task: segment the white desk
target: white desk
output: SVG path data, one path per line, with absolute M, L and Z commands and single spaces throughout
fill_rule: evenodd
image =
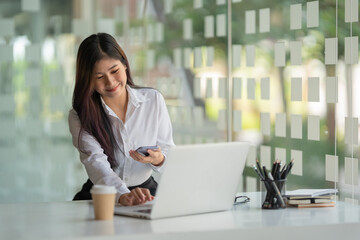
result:
M 92 239 L 140 239 L 144 240 L 153 239 L 204 239 L 208 240 L 249 239 L 277 239 L 297 239 L 333 240 L 354 239 L 360 239 L 360 206 L 348 204 L 343 202 L 337 202 L 336 207 L 324 208 L 310 208 L 304 209 L 290 208 L 278 210 L 260 210 L 261 205 L 258 193 L 246 193 L 252 200 L 248 203 L 236 206 L 230 211 L 156 220 L 145 220 L 118 216 L 114 216 L 114 221 L 94 221 L 92 205 L 87 202 L 63 202 L 16 204 L 0 204 L 0 239 L 8 240 L 13 239 L 87 239 L 92 236 Z

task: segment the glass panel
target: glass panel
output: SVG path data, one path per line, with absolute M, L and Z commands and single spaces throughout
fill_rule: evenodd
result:
M 295 164 L 286 184 L 287 189 L 316 187 L 321 188 L 339 188 L 342 200 L 360 199 L 359 178 L 359 90 L 359 48 L 358 1 L 347 1 L 326 0 L 322 1 L 288 0 L 281 1 L 147 0 L 16 0 L 0 2 L 0 162 L 0 202 L 70 200 L 87 178 L 86 172 L 72 143 L 67 124 L 67 115 L 70 108 L 74 84 L 76 55 L 79 44 L 87 36 L 96 32 L 107 32 L 114 36 L 127 53 L 136 85 L 154 87 L 164 95 L 173 126 L 176 145 L 228 141 L 249 141 L 252 145 L 239 190 L 252 191 L 259 190 L 259 181 L 252 167 L 256 159 L 268 167 L 278 158 L 284 164 L 294 158 Z

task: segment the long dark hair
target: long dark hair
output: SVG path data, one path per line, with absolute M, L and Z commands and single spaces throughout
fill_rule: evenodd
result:
M 116 147 L 116 143 L 110 121 L 103 108 L 100 97 L 100 94 L 95 91 L 92 81 L 92 76 L 94 65 L 100 60 L 108 57 L 119 60 L 126 67 L 127 83 L 130 87 L 137 87 L 133 81 L 130 72 L 130 67 L 126 55 L 115 39 L 111 35 L 104 33 L 98 33 L 88 37 L 80 44 L 77 55 L 76 70 L 76 77 L 72 103 L 73 109 L 77 112 L 81 125 L 78 144 L 80 151 L 85 152 L 81 145 L 81 134 L 85 131 L 93 136 L 100 144 L 108 158 L 108 160 L 112 168 L 118 165 L 117 164 L 114 154 L 114 150 Z

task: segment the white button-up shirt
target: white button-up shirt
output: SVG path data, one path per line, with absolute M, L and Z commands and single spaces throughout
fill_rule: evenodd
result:
M 128 186 L 134 186 L 139 185 L 146 181 L 151 175 L 153 170 L 161 173 L 162 166 L 158 167 L 151 164 L 146 164 L 133 160 L 129 154 L 129 150 L 136 150 L 139 146 L 159 145 L 165 158 L 170 147 L 174 145 L 172 134 L 172 126 L 163 96 L 157 90 L 148 88 L 143 88 L 137 89 L 126 86 L 128 93 L 128 104 L 125 125 L 119 117 L 102 101 L 103 107 L 110 120 L 117 146 L 114 150 L 114 155 L 118 165 L 115 169 L 112 169 L 102 148 L 98 141 L 91 135 L 86 132 L 81 133 L 80 145 L 84 151 L 79 150 L 78 140 L 81 123 L 75 110 L 70 110 L 68 118 L 70 133 L 71 131 L 73 144 L 79 151 L 80 159 L 84 165 L 90 180 L 95 184 L 103 184 L 115 186 L 117 190 L 116 202 L 120 195 L 129 192 Z

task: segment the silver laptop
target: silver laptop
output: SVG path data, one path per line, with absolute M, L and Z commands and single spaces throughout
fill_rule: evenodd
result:
M 154 219 L 220 211 L 228 210 L 232 207 L 238 184 L 242 175 L 249 147 L 249 144 L 244 142 L 227 142 L 223 143 L 188 145 L 178 146 L 171 148 L 166 159 L 164 169 L 159 182 L 155 199 L 152 201 L 143 205 L 131 206 L 115 205 L 115 214 L 150 219 Z

